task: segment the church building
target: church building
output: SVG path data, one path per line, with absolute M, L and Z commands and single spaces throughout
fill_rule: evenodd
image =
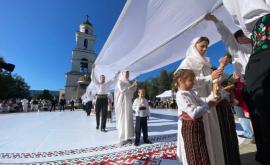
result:
M 71 65 L 71 69 L 70 71 L 66 73 L 66 79 L 65 92 L 64 96 L 67 101 L 73 99 L 71 98 L 76 99 L 80 98 L 85 91 L 86 88 L 90 82 L 90 77 L 92 66 L 95 60 L 97 55 L 95 53 L 93 49 L 93 46 L 96 40 L 95 34 L 94 36 L 93 33 L 93 26 L 89 21 L 87 15 L 86 18 L 80 25 L 80 30 L 76 32 L 76 47 L 73 49 L 72 54 Z

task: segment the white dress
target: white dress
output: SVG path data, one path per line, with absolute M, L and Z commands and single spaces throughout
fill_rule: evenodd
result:
M 120 142 L 123 142 L 134 137 L 134 127 L 133 120 L 132 105 L 132 101 L 133 95 L 136 89 L 134 86 L 134 88 L 130 88 L 131 84 L 127 81 L 118 81 L 117 86 L 116 86 L 118 91 L 117 94 L 117 96 L 115 98 L 115 110 L 117 114 L 117 121 L 118 137 Z
M 211 113 L 208 113 L 203 116 L 204 127 L 205 133 L 205 137 L 208 150 L 209 157 L 211 164 L 212 165 L 225 165 L 225 163 L 223 151 L 222 141 L 218 118 L 216 110 L 212 110 Z M 209 68 L 205 67 L 200 71 L 202 72 L 195 72 L 196 76 L 196 78 L 199 78 L 200 82 L 195 83 L 195 90 L 197 93 L 199 97 L 206 97 L 210 95 L 211 91 L 211 87 L 212 83 L 208 81 L 207 76 L 212 73 L 209 73 Z

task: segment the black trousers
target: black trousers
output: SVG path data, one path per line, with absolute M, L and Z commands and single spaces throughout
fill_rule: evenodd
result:
M 71 111 L 74 111 L 75 109 L 74 105 L 71 105 Z
M 87 115 L 88 117 L 90 115 L 92 106 L 92 101 L 90 101 L 86 103 L 85 107 Z
M 50 109 L 50 113 L 53 109 L 55 112 L 56 106 L 55 104 L 52 104 Z
M 148 140 L 148 130 L 147 121 L 147 117 L 142 117 L 136 116 L 135 134 L 136 138 L 135 139 L 135 143 L 139 143 L 140 141 L 141 131 L 142 129 L 143 135 L 143 140 L 146 141 Z
M 65 108 L 65 105 L 60 105 L 60 111 L 63 110 L 64 112 Z
M 270 49 L 263 51 L 251 56 L 246 68 L 245 78 L 246 80 L 247 88 L 253 104 L 254 105 L 253 123 L 255 122 L 254 133 L 261 134 L 261 138 L 262 142 L 260 142 L 258 150 L 261 154 L 260 156 L 262 164 L 269 164 L 270 146 L 270 133 L 269 129 L 270 123 Z M 257 138 L 256 141 L 257 144 Z M 255 116 L 255 121 L 254 120 Z
M 106 127 L 107 113 L 108 103 L 108 99 L 107 97 L 103 97 L 101 98 L 97 98 L 96 103 L 95 112 L 96 110 L 96 123 L 98 128 L 100 124 L 100 113 L 101 115 L 101 129 L 105 129 Z
M 82 104 L 82 107 L 85 112 L 86 110 L 86 105 Z
M 252 97 L 248 92 L 246 88 L 243 88 L 242 93 L 242 95 L 244 99 L 248 106 L 250 115 L 250 119 L 252 124 L 254 135 L 256 143 L 257 152 L 256 153 L 256 160 L 262 160 L 262 151 L 263 145 L 262 132 L 260 128 L 260 117 L 256 112 L 255 114 L 255 109 L 254 104 L 252 100 Z

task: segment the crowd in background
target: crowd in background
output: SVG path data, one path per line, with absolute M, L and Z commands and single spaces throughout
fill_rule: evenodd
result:
M 4 113 L 21 112 L 31 112 L 48 111 L 63 110 L 67 109 L 71 109 L 72 110 L 76 108 L 80 108 L 82 107 L 81 102 L 80 100 L 74 100 L 72 99 L 67 102 L 65 99 L 61 99 L 59 100 L 55 98 L 51 99 L 52 100 L 44 99 L 27 99 L 14 98 L 10 99 L 0 100 L 0 112 Z M 75 108 L 72 109 L 72 106 L 73 107 Z
M 158 108 L 163 109 L 177 109 L 177 107 L 176 100 L 174 99 L 169 99 L 165 100 L 155 100 L 149 101 L 149 103 L 150 107 L 158 109 Z

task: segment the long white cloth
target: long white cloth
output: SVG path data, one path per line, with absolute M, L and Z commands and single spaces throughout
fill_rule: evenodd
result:
M 96 72 L 97 76 L 102 74 L 106 75 L 106 80 L 109 80 L 113 78 L 115 73 L 120 70 L 127 69 L 131 72 L 131 78 L 137 77 L 139 75 L 162 67 L 180 60 L 185 57 L 185 52 L 189 46 L 191 39 L 200 36 L 207 36 L 210 40 L 210 45 L 215 43 L 221 39 L 214 24 L 204 21 L 202 21 L 206 13 L 213 11 L 214 16 L 215 15 L 227 25 L 230 29 L 233 32 L 239 29 L 233 22 L 231 17 L 222 5 L 221 0 L 147 0 L 128 0 L 118 19 L 110 35 L 98 56 L 95 62 L 96 66 Z M 202 94 L 204 93 L 206 88 L 202 87 L 198 92 Z M 93 85 L 92 82 L 86 90 L 90 90 Z M 205 73 L 207 70 L 203 69 L 201 73 Z
M 178 69 L 188 69 L 193 70 L 196 76 L 196 80 L 194 84 L 193 90 L 196 92 L 199 97 L 208 97 L 211 93 L 212 78 L 211 77 L 212 70 L 209 62 L 207 62 L 207 54 L 204 54 L 203 57 L 199 58 L 199 54 L 195 47 L 195 45 L 199 38 L 198 37 L 191 41 L 190 46 L 187 51 L 186 57 L 180 65 Z M 223 152 L 222 142 L 221 135 L 218 118 L 216 110 L 212 109 L 210 113 L 205 114 L 203 117 L 205 136 L 208 152 L 210 163 L 214 165 L 223 165 L 225 164 Z M 183 165 L 187 164 L 186 160 L 186 153 L 185 153 L 183 140 L 181 132 L 178 135 L 177 153 L 179 160 L 182 156 Z M 179 124 L 178 130 L 181 130 L 181 124 Z M 181 104 L 178 99 L 178 104 Z
M 99 54 L 95 62 L 96 66 L 96 73 L 98 77 L 101 74 L 106 75 L 106 80 L 110 80 L 118 70 L 128 69 L 131 73 L 131 79 L 139 75 L 159 68 L 180 60 L 185 57 L 185 52 L 189 46 L 190 40 L 196 36 L 206 36 L 210 38 L 211 45 L 220 40 L 220 37 L 213 23 L 209 23 L 205 21 L 199 21 L 204 19 L 205 14 L 213 10 L 215 15 L 225 23 L 232 31 L 236 31 L 237 28 L 232 21 L 231 17 L 223 7 L 216 7 L 221 5 L 221 0 L 170 0 L 166 1 L 162 0 L 145 0 L 141 1 L 135 0 L 127 0 L 127 2 L 107 41 Z M 196 22 L 200 22 L 200 24 L 196 24 Z
M 235 24 L 236 24 L 243 30 L 246 35 L 246 36 L 250 37 L 252 31 L 257 20 L 261 17 L 265 15 L 270 13 L 270 0 L 223 0 L 224 5 L 226 8 L 230 13 L 233 19 Z
M 131 85 L 128 80 L 122 79 L 121 76 L 124 73 L 122 72 L 119 79 L 116 84 L 116 88 L 115 99 L 115 108 L 117 124 L 119 142 L 123 142 L 134 137 L 134 127 L 133 122 L 132 103 L 132 99 L 136 88 L 134 87 L 130 87 Z

